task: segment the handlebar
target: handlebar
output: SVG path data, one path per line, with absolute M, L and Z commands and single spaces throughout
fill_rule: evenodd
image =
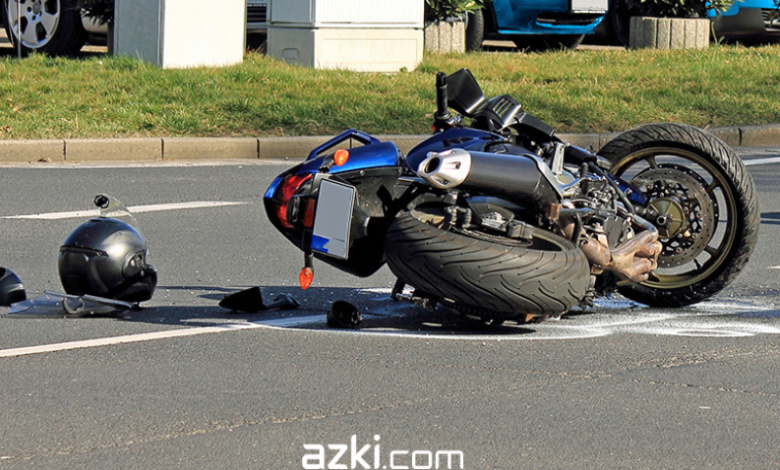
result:
M 447 78 L 446 74 L 442 72 L 438 72 L 436 76 L 436 100 L 437 104 L 436 119 L 447 120 L 450 118 L 448 107 L 448 101 Z
M 442 72 L 438 72 L 436 76 L 436 97 L 437 109 L 434 115 L 433 126 L 434 132 L 440 132 L 455 127 L 460 122 L 456 114 L 455 118 L 449 111 L 449 103 L 447 79 L 447 75 Z

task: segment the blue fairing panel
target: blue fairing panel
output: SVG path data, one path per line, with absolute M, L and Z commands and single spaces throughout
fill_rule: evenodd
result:
M 346 163 L 339 167 L 335 166 L 330 169 L 329 173 L 336 174 L 357 170 L 374 168 L 397 167 L 402 164 L 402 154 L 395 144 L 388 142 L 380 142 L 374 143 L 349 149 L 350 156 Z M 329 154 L 322 155 L 305 161 L 277 177 L 266 191 L 264 198 L 272 199 L 278 186 L 287 174 L 295 174 L 316 173 L 322 165 L 325 159 Z
M 383 142 L 375 144 L 367 145 L 360 147 L 356 147 L 349 150 L 350 157 L 345 164 L 339 167 L 333 167 L 330 171 L 331 174 L 337 174 L 362 169 L 399 166 L 401 159 L 401 153 L 395 144 L 388 142 Z M 301 172 L 305 172 L 309 170 L 316 171 L 322 163 L 322 156 L 304 164 Z
M 470 150 L 482 151 L 488 144 L 503 140 L 503 138 L 494 134 L 479 130 L 467 128 L 454 128 L 434 135 L 428 139 L 414 147 L 407 155 L 406 160 L 409 168 L 416 169 L 419 165 L 427 156 L 428 152 L 440 152 L 450 148 L 459 148 Z

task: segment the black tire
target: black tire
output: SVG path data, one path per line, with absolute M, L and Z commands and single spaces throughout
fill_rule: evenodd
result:
M 630 18 L 633 16 L 641 16 L 639 8 L 628 2 L 617 0 L 613 0 L 610 5 L 605 21 L 608 21 L 613 34 L 613 37 L 617 44 L 626 48 L 629 46 L 630 32 Z
M 41 4 L 48 13 L 56 18 L 56 24 L 48 30 L 40 22 L 33 35 L 33 25 L 24 18 L 22 26 L 22 51 L 25 56 L 34 51 L 54 56 L 73 56 L 78 54 L 86 42 L 88 34 L 84 28 L 80 12 L 74 8 L 74 0 L 43 0 Z M 2 0 L 2 12 L 6 33 L 14 48 L 17 48 L 17 40 L 12 23 L 12 18 L 16 18 L 16 7 L 7 0 Z M 25 33 L 29 34 L 26 41 Z M 32 0 L 28 0 L 31 4 Z
M 481 9 L 469 14 L 468 13 L 466 25 L 466 40 L 465 47 L 467 52 L 471 52 L 480 50 L 484 41 L 485 29 L 485 19 L 483 11 Z
M 544 35 L 542 36 L 525 36 L 517 38 L 513 41 L 518 48 L 525 51 L 540 52 L 551 50 L 558 50 L 575 49 L 584 41 L 585 35 Z
M 666 213 L 678 213 L 681 224 L 674 222 L 665 226 L 657 224 L 664 249 L 659 260 L 659 267 L 646 282 L 621 287 L 620 292 L 628 298 L 651 306 L 664 307 L 680 307 L 696 303 L 712 297 L 732 282 L 743 269 L 756 245 L 760 221 L 757 196 L 752 178 L 744 165 L 731 148 L 719 139 L 692 126 L 667 123 L 643 125 L 625 132 L 606 144 L 598 153 L 612 162 L 612 172 L 634 183 L 651 199 L 650 204 L 665 208 Z
M 535 229 L 532 246 L 525 246 L 513 240 L 472 233 L 444 230 L 422 222 L 417 211 L 401 213 L 391 225 L 386 235 L 385 254 L 389 268 L 400 280 L 420 290 L 451 301 L 462 310 L 475 313 L 485 319 L 510 319 L 525 321 L 565 313 L 584 299 L 590 283 L 589 265 L 582 251 L 568 240 L 545 230 Z

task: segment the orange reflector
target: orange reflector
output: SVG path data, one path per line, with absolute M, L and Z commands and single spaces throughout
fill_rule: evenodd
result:
M 340 149 L 335 152 L 333 159 L 334 157 L 334 165 L 337 166 L 341 166 L 346 163 L 349 157 L 349 152 L 344 149 Z
M 303 267 L 299 274 L 299 283 L 302 289 L 305 290 L 312 284 L 313 280 L 313 271 L 307 267 Z

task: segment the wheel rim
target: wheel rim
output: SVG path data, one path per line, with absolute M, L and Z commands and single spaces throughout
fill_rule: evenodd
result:
M 738 236 L 739 219 L 735 191 L 730 181 L 720 168 L 707 159 L 696 153 L 682 149 L 667 147 L 638 150 L 614 163 L 612 173 L 629 180 L 651 199 L 648 205 L 656 210 L 667 210 L 674 220 L 670 220 L 667 226 L 659 226 L 659 240 L 664 247 L 659 262 L 659 267 L 642 286 L 667 290 L 688 287 L 713 275 L 726 262 Z M 652 221 L 656 226 L 658 221 Z
M 7 18 L 9 18 L 10 28 L 14 37 L 20 40 L 23 46 L 32 49 L 38 49 L 48 44 L 56 32 L 60 17 L 60 0 L 7 0 Z

